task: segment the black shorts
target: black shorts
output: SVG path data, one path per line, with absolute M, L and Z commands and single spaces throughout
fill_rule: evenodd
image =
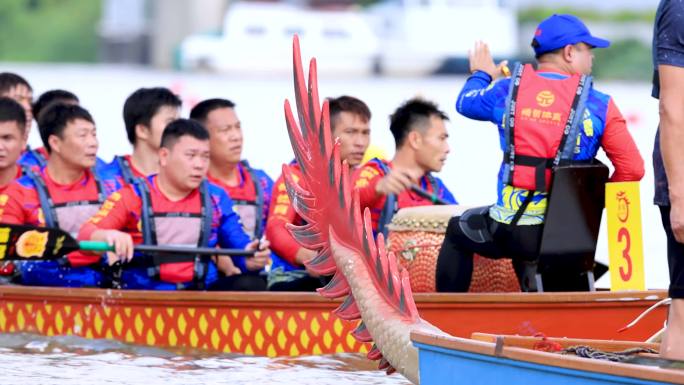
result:
M 537 262 L 539 255 L 544 225 L 512 225 L 497 222 L 490 218 L 488 207 L 467 210 L 462 216 L 450 219 L 442 246 L 438 257 L 436 269 L 436 282 L 437 292 L 466 292 L 470 286 L 473 269 L 473 254 L 476 253 L 484 257 L 496 259 L 501 258 L 510 258 L 523 290 L 530 290 L 534 288 L 528 283 L 530 262 Z M 540 270 L 535 272 L 541 273 L 544 291 L 585 291 L 590 289 L 585 271 L 570 267 L 565 263 L 547 264 Z
M 672 232 L 670 220 L 670 206 L 659 206 L 663 225 L 667 238 L 667 249 L 670 278 L 669 295 L 672 298 L 684 299 L 684 244 L 677 242 Z
M 466 292 L 470 286 L 473 269 L 473 254 L 476 253 L 484 257 L 495 259 L 502 258 L 512 258 L 514 268 L 519 279 L 523 279 L 524 261 L 534 261 L 538 258 L 539 248 L 543 225 L 534 225 L 516 226 L 497 222 L 490 218 L 488 206 L 469 210 L 461 216 L 450 218 L 443 243 L 438 256 L 436 268 L 436 286 L 438 292 Z

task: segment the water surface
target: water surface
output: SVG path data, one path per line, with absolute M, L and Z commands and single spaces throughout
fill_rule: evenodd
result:
M 272 358 L 210 353 L 199 351 L 174 351 L 131 345 L 109 340 L 89 340 L 72 336 L 46 337 L 30 334 L 0 334 L 0 371 L 3 384 L 31 385 L 48 384 L 58 385 L 85 384 L 138 384 L 143 385 L 162 384 L 166 385 L 195 384 L 268 384 L 316 385 L 375 384 L 410 384 L 405 378 L 396 374 L 388 376 L 360 354 L 339 354 L 323 356 L 309 356 L 293 358 Z

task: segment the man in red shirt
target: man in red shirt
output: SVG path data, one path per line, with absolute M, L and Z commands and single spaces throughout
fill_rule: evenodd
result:
M 66 104 L 79 105 L 79 100 L 76 95 L 68 91 L 59 89 L 47 91 L 41 94 L 32 106 L 32 113 L 36 121 L 40 126 L 40 120 L 43 113 L 56 104 L 61 103 Z M 23 168 L 41 168 L 45 166 L 49 155 L 45 147 L 39 147 L 34 149 L 28 148 L 17 161 Z M 105 162 L 98 157 L 96 167 L 106 166 Z
M 311 291 L 321 286 L 323 281 L 315 274 L 304 268 L 304 263 L 315 257 L 317 252 L 300 246 L 285 227 L 289 223 L 300 225 L 304 222 L 296 213 L 290 202 L 285 186 L 284 177 L 281 175 L 274 185 L 266 231 L 267 236 L 271 243 L 274 252 L 273 263 L 268 280 L 269 290 L 288 291 Z M 356 98 L 348 96 L 328 99 L 332 133 L 333 137 L 339 138 L 340 144 L 340 158 L 347 161 L 351 167 L 359 167 L 370 141 L 370 129 L 369 125 L 371 116 L 370 110 L 364 102 Z M 297 164 L 293 163 L 289 166 L 296 183 L 301 177 L 301 173 Z
M 254 239 L 259 239 L 264 235 L 273 184 L 272 180 L 263 170 L 252 168 L 248 162 L 242 159 L 243 141 L 243 135 L 240 121 L 235 110 L 235 105 L 232 101 L 224 99 L 208 99 L 197 104 L 190 113 L 190 118 L 198 121 L 204 125 L 210 133 L 211 161 L 207 177 L 209 181 L 223 188 L 233 201 L 235 210 L 240 217 L 245 231 Z
M 58 227 L 75 235 L 83 222 L 96 212 L 110 191 L 103 184 L 92 169 L 95 165 L 98 142 L 94 122 L 88 111 L 79 106 L 58 104 L 46 111 L 39 127 L 42 141 L 50 156 L 45 167 L 33 171 L 27 170 L 27 174 L 11 184 L 3 194 L 5 199 L 0 199 L 1 222 L 39 226 Z M 99 287 L 102 282 L 99 257 L 84 255 L 75 251 L 62 260 L 52 261 L 24 262 L 21 266 L 21 283 L 29 285 L 54 286 L 84 286 Z
M 0 97 L 0 200 L 8 200 L 7 195 L 3 194 L 11 182 L 22 176 L 24 170 L 17 163 L 26 143 L 24 132 L 26 128 L 26 118 L 24 110 L 21 105 L 14 100 L 6 97 Z M 10 277 L 15 271 L 15 265 L 11 262 L 0 263 L 0 276 L 4 276 L 3 280 Z
M 375 158 L 364 165 L 354 176 L 354 187 L 358 191 L 362 210 L 366 207 L 370 208 L 374 233 L 382 233 L 386 236 L 386 227 L 398 209 L 406 207 L 433 205 L 432 200 L 417 194 L 411 190 L 411 186 L 417 186 L 447 202 L 457 204 L 456 200 L 439 178 L 433 176 L 431 172 L 438 172 L 443 166 L 449 151 L 447 140 L 448 136 L 444 122 L 448 117 L 432 103 L 416 99 L 412 99 L 400 106 L 391 116 L 390 129 L 395 139 L 396 151 L 393 159 L 389 162 Z
M 32 122 L 33 117 L 32 110 L 33 91 L 31 86 L 24 78 L 17 74 L 8 72 L 0 73 L 0 97 L 8 97 L 18 102 L 24 108 L 26 122 L 25 139 L 28 139 L 29 132 Z
M 24 110 L 21 105 L 12 99 L 2 97 L 0 100 L 0 192 L 4 192 L 11 182 L 19 178 L 22 174 L 22 168 L 16 163 L 20 156 L 26 143 L 25 138 L 26 120 Z
M 98 212 L 80 230 L 79 239 L 105 241 L 115 247 L 115 252 L 108 255 L 110 263 L 120 260 L 126 261 L 121 278 L 123 288 L 167 290 L 186 289 L 265 289 L 265 283 L 258 273 L 268 261 L 270 253 L 267 241 L 251 240 L 243 230 L 238 217 L 232 209 L 232 201 L 221 188 L 206 181 L 206 175 L 209 165 L 209 134 L 201 124 L 193 120 L 178 119 L 167 126 L 163 133 L 159 155 L 160 168 L 158 174 L 138 179 L 111 195 Z M 133 255 L 133 245 L 138 243 L 185 245 L 190 246 L 236 248 L 258 251 L 248 265 L 245 257 L 218 257 L 213 259 L 190 255 L 176 257 L 171 261 L 152 255 Z M 219 273 L 237 267 L 242 274 L 235 274 L 222 278 Z
M 134 178 L 144 177 L 159 172 L 159 163 L 158 152 L 163 131 L 168 124 L 180 117 L 181 100 L 167 88 L 142 88 L 137 90 L 126 99 L 123 110 L 123 114 L 127 136 L 129 141 L 133 147 L 133 153 L 129 155 L 117 156 L 107 165 L 101 168 L 103 177 L 109 180 L 115 179 L 119 184 L 131 184 Z

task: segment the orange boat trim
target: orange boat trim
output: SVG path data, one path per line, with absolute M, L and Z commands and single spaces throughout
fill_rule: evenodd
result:
M 48 336 L 59 335 L 73 335 L 89 338 L 103 338 L 150 346 L 192 348 L 270 357 L 327 354 L 346 352 L 367 352 L 370 346 L 355 340 L 350 333 L 357 323 L 343 321 L 332 315 L 332 310 L 340 304 L 311 293 L 163 292 L 0 286 L 0 332 L 30 332 Z M 617 331 L 642 311 L 666 295 L 664 291 L 615 293 L 469 294 L 419 294 L 415 296 L 422 317 L 449 333 L 466 337 L 476 330 L 491 333 L 532 335 L 538 332 L 555 336 L 613 339 L 644 340 L 660 328 L 665 316 L 664 308 L 650 315 L 632 330 L 618 335 Z

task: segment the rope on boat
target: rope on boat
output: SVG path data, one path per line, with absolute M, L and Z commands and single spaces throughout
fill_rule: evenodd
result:
M 647 348 L 632 348 L 617 352 L 606 352 L 583 345 L 571 346 L 561 351 L 561 354 L 573 354 L 579 357 L 603 360 L 614 362 L 622 362 L 628 360 L 631 356 L 642 353 L 648 353 L 655 354 L 659 353 L 655 350 Z
M 634 326 L 649 313 L 660 306 L 665 304 L 668 305 L 671 303 L 671 298 L 666 298 L 662 300 L 653 305 L 640 314 L 640 315 L 627 325 L 618 331 L 618 332 L 622 332 Z

